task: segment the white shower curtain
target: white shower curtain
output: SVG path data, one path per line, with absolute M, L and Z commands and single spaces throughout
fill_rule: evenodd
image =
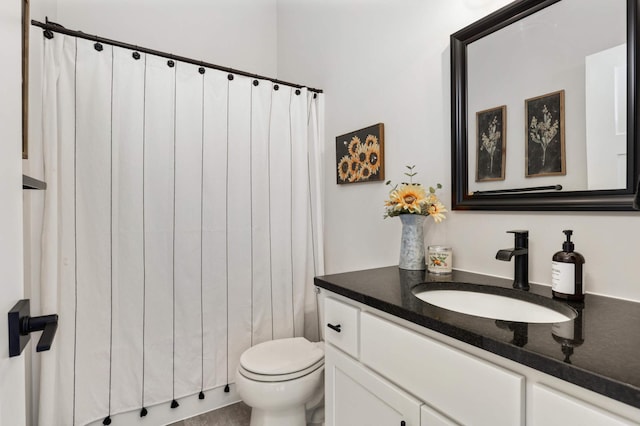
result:
M 104 45 L 100 51 L 91 41 L 58 34 L 44 42 L 43 143 L 47 188 L 44 213 L 42 280 L 43 310 L 60 314 L 59 328 L 52 350 L 42 360 L 39 409 L 39 425 L 79 425 L 131 410 L 142 410 L 214 389 L 221 391 L 232 382 L 240 353 L 251 346 L 270 339 L 305 335 L 313 339 L 319 336 L 312 276 L 323 273 L 321 184 L 323 127 L 323 96 L 317 93 L 144 54 L 136 59 L 130 50 Z

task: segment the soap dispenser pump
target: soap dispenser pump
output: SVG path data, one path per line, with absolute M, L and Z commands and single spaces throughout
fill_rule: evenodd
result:
M 584 299 L 584 280 L 583 282 L 585 258 L 579 253 L 574 251 L 574 244 L 571 240 L 573 230 L 563 230 L 567 240 L 563 243 L 562 250 L 554 254 L 552 258 L 552 293 L 554 297 L 569 300 L 579 301 Z

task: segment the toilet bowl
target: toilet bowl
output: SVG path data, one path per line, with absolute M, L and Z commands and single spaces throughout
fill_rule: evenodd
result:
M 257 345 L 247 350 L 241 355 L 236 375 L 236 384 L 238 393 L 244 402 L 252 408 L 250 426 L 306 426 L 306 411 L 321 402 L 324 389 L 323 373 L 324 369 L 324 351 L 322 342 L 313 343 L 302 337 L 268 341 Z

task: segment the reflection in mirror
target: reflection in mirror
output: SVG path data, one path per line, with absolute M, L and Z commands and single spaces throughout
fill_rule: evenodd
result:
M 467 48 L 467 108 L 469 143 L 468 158 L 469 167 L 480 166 L 482 157 L 488 153 L 484 147 L 492 132 L 475 122 L 477 112 L 506 105 L 506 119 L 502 130 L 506 155 L 503 179 L 479 180 L 477 170 L 469 173 L 469 191 L 480 191 L 561 184 L 563 191 L 577 191 L 591 189 L 617 189 L 626 187 L 626 0 L 563 0 L 469 44 Z M 530 120 L 525 117 L 525 100 L 562 91 L 565 105 L 553 107 L 552 97 L 546 97 L 534 113 L 529 112 Z M 544 127 L 539 138 L 531 138 L 531 120 Z M 553 117 L 545 124 L 543 108 Z M 566 171 L 561 171 L 560 162 L 566 165 Z M 553 159 L 558 163 L 554 170 Z
M 452 79 L 452 209 L 516 210 L 630 210 L 640 167 L 640 158 L 635 137 L 637 121 L 635 101 L 639 90 L 636 84 L 638 39 L 637 20 L 639 0 L 518 0 L 451 35 Z

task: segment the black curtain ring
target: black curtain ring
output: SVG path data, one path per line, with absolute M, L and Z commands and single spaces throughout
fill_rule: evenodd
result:
M 234 75 L 230 73 L 228 75 L 228 80 L 231 81 L 234 79 Z
M 205 68 L 203 67 L 199 67 L 198 72 L 202 75 L 206 74 L 205 73 Z
M 260 85 L 259 84 L 259 81 L 256 79 L 253 80 L 253 85 L 256 86 Z
M 141 57 L 139 52 L 135 51 L 132 53 L 132 57 L 136 60 L 139 60 L 140 58 Z
M 300 95 L 301 93 L 302 92 L 298 89 L 296 89 L 295 93 L 296 95 Z
M 175 66 L 175 62 L 173 60 L 169 59 L 167 62 L 167 65 L 171 68 L 173 68 Z
M 103 47 L 101 43 L 97 42 L 94 45 L 94 49 L 99 52 L 101 52 L 103 49 Z
M 53 32 L 47 29 L 43 31 L 43 33 L 44 37 L 48 39 L 53 39 L 54 37 L 54 36 Z
M 279 90 L 279 85 L 277 84 L 275 84 L 273 88 L 275 91 Z

